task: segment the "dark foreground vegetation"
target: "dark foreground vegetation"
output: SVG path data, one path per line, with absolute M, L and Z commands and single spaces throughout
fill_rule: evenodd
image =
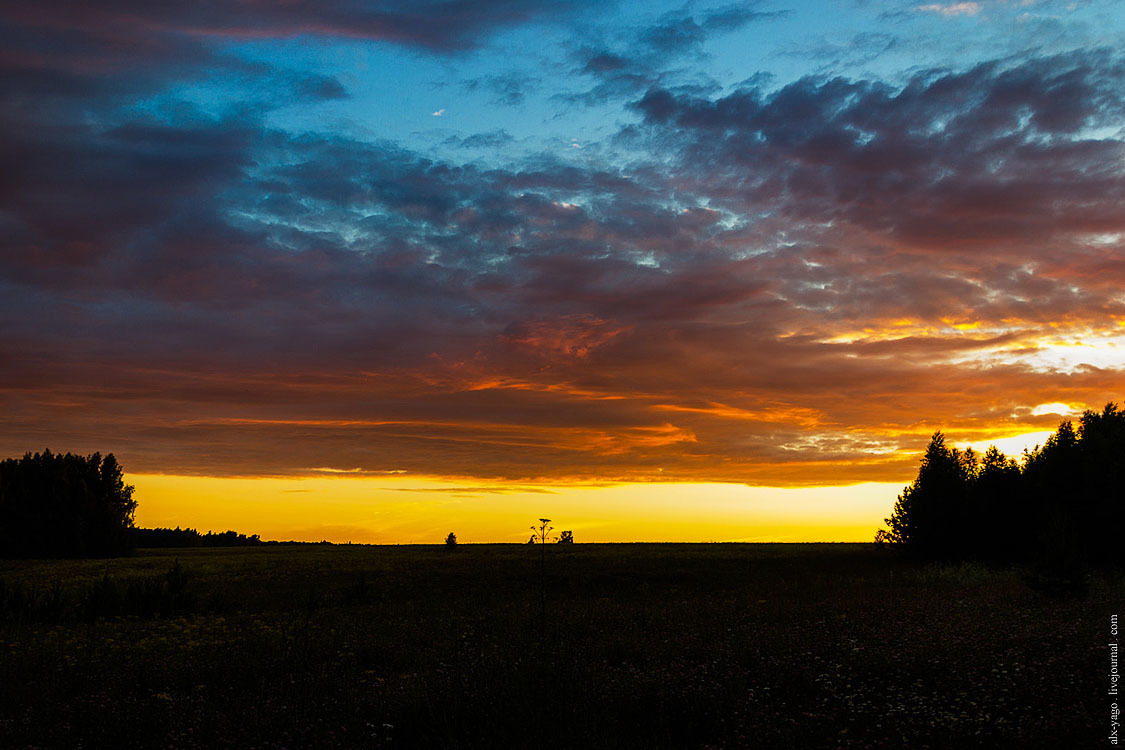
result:
M 976 563 L 941 566 L 902 559 L 866 545 L 593 545 L 406 547 L 263 547 L 140 551 L 133 557 L 110 560 L 2 561 L 0 569 L 0 747 L 231 748 L 711 748 L 1094 747 L 1105 743 L 1109 717 L 1106 649 L 1109 614 L 1122 612 L 1122 580 L 1112 572 L 1091 575 L 1085 597 L 1051 598 L 1028 588 L 1018 570 L 990 570 Z

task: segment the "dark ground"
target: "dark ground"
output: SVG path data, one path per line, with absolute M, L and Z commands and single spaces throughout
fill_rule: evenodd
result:
M 319 546 L 141 551 L 132 559 L 0 562 L 0 747 L 480 748 L 775 748 L 1083 748 L 1109 745 L 1109 616 L 1125 611 L 1120 575 L 1094 575 L 1086 595 L 1053 598 L 1029 589 L 1020 571 L 910 565 L 865 545 L 604 545 L 547 546 L 542 576 L 539 548 L 511 545 L 381 547 Z

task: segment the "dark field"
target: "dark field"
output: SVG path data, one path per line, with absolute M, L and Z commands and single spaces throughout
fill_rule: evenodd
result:
M 1029 589 L 1018 571 L 912 566 L 863 545 L 580 545 L 548 547 L 542 580 L 538 546 L 397 547 L 323 546 L 145 551 L 120 561 L 0 561 L 0 747 L 375 747 L 637 747 L 949 748 L 1002 747 L 1084 748 L 1109 745 L 1109 615 L 1124 610 L 1120 577 L 1094 576 L 1085 597 L 1050 598 Z

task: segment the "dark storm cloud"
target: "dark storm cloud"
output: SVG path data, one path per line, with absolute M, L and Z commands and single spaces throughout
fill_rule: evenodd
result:
M 91 4 L 80 0 L 65 0 L 45 5 L 35 1 L 17 1 L 7 4 L 4 17 L 27 28 L 86 32 L 99 37 L 110 33 L 135 39 L 163 35 L 250 37 L 279 37 L 313 34 L 372 39 L 443 51 L 465 50 L 478 46 L 485 37 L 497 29 L 533 20 L 582 10 L 588 3 L 563 0 L 385 0 L 368 4 L 344 0 L 261 3 L 249 1 L 204 0 L 183 4 L 158 4 L 136 0 L 111 0 Z
M 9 259 L 2 272 L 11 275 L 40 278 L 52 284 L 86 283 L 81 274 L 96 273 L 100 263 L 111 251 L 138 239 L 138 229 L 155 227 L 193 202 L 213 200 L 216 189 L 239 176 L 248 159 L 247 148 L 254 136 L 253 124 L 240 122 L 185 122 L 172 126 L 142 120 L 105 128 L 74 124 L 49 128 L 1 128 L 4 136 L 0 154 L 4 175 L 0 180 L 0 205 L 19 228 L 9 236 Z

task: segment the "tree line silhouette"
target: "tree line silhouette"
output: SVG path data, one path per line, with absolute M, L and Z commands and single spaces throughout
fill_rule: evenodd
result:
M 35 454 L 27 453 L 20 459 L 6 459 L 0 463 L 0 556 L 9 557 L 49 556 L 54 557 L 111 556 L 127 552 L 131 546 L 130 532 L 137 503 L 132 497 L 134 487 L 125 484 L 122 470 L 112 453 L 103 457 L 98 453 L 85 456 L 70 454 L 54 454 L 47 450 Z
M 0 557 L 106 557 L 127 554 L 137 547 L 225 547 L 267 544 L 256 535 L 249 536 L 232 531 L 200 533 L 192 528 L 163 528 L 147 529 L 135 527 L 133 518 L 138 503 L 133 499 L 134 486 L 125 484 L 123 470 L 112 453 L 102 457 L 98 452 L 88 456 L 45 452 L 28 454 L 19 459 L 10 458 L 0 461 Z
M 133 546 L 145 548 L 217 547 L 229 547 L 256 546 L 265 544 L 257 534 L 248 536 L 231 530 L 220 532 L 208 531 L 205 535 L 193 528 L 177 528 L 132 528 L 130 534 Z
M 1024 453 L 1020 462 L 1008 457 L 992 445 L 982 456 L 970 448 L 963 451 L 947 446 L 942 432 L 935 433 L 923 456 L 917 478 L 902 490 L 886 528 L 878 531 L 875 542 L 888 545 L 915 559 L 952 562 L 965 561 L 1028 563 L 1058 571 L 1091 564 L 1125 564 L 1125 546 L 1118 543 L 1121 512 L 1125 505 L 1125 413 L 1111 402 L 1099 413 L 1087 409 L 1077 423 L 1064 420 L 1044 444 Z

